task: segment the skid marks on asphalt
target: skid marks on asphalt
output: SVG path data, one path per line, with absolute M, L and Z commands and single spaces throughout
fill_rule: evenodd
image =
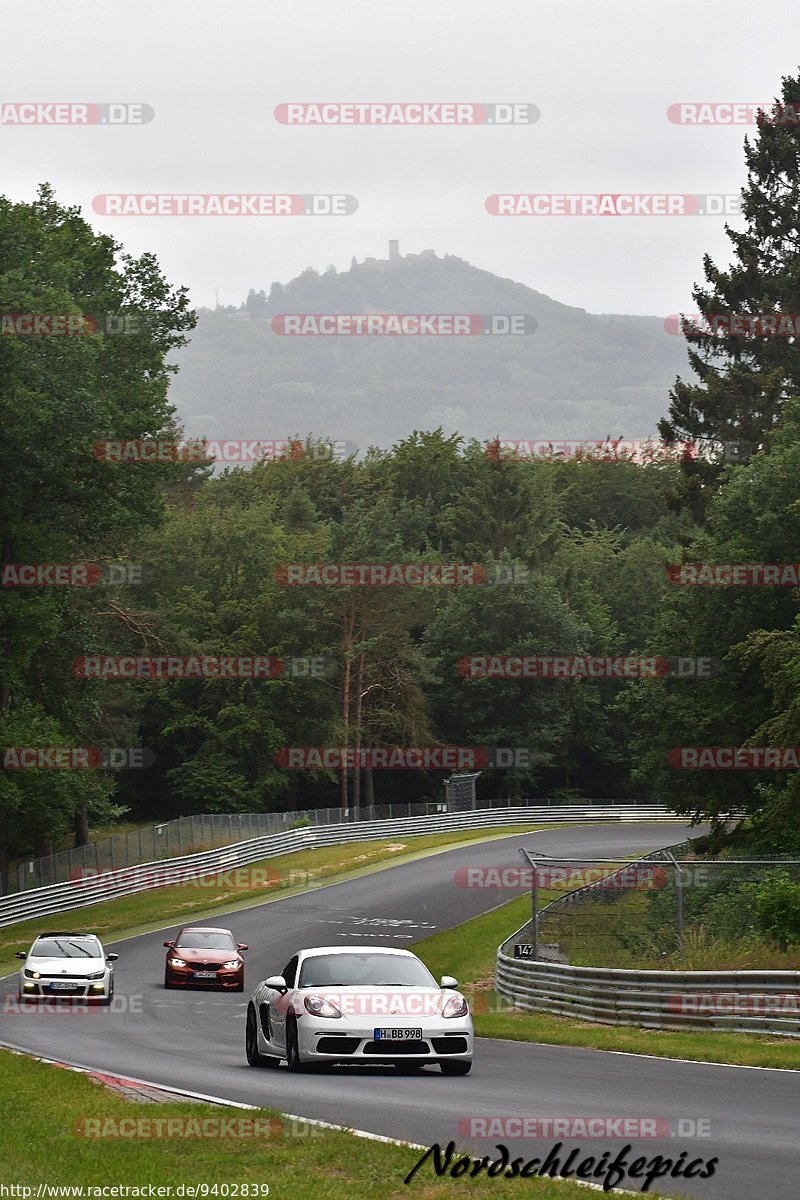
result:
M 335 933 L 337 937 L 352 938 L 355 932 L 359 938 L 376 938 L 400 940 L 414 940 L 415 935 L 412 931 L 420 930 L 435 931 L 435 925 L 427 922 L 415 922 L 408 919 L 346 915 L 341 917 L 324 919 L 321 924 L 340 925 L 347 927 Z

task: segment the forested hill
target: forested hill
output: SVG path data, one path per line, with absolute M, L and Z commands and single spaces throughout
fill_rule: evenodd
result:
M 690 376 L 683 338 L 666 333 L 662 316 L 595 316 L 449 255 L 442 257 L 429 253 L 354 263 L 347 272 L 307 270 L 286 285 L 274 283 L 269 292 L 252 290 L 242 306 L 202 310 L 190 344 L 176 356 L 180 368 L 170 395 L 189 434 L 231 438 L 313 434 L 386 448 L 413 430 L 439 427 L 470 437 L 553 438 L 638 437 L 653 433 L 668 404 L 668 391 L 677 374 Z M 273 331 L 272 318 L 283 313 L 390 313 L 524 314 L 535 318 L 536 332 L 519 336 L 424 337 L 372 336 L 284 336 Z

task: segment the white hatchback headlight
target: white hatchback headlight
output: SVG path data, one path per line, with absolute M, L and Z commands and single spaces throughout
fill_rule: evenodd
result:
M 442 1010 L 442 1016 L 446 1018 L 454 1018 L 467 1016 L 469 1012 L 468 1004 L 466 1000 L 463 996 L 456 995 L 448 998 Z
M 105 970 L 100 970 L 90 973 L 87 977 L 88 980 L 96 980 L 103 979 L 105 974 Z
M 308 996 L 304 998 L 304 1005 L 306 1009 L 311 1015 L 330 1018 L 341 1018 L 342 1014 L 338 1008 L 329 1001 L 321 997 L 315 996 Z

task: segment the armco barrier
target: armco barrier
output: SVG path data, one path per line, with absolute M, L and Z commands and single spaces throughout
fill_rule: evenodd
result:
M 800 971 L 645 971 L 584 967 L 538 961 L 514 960 L 500 949 L 497 956 L 496 991 L 514 1006 L 529 1011 L 539 1011 L 606 1024 L 634 1025 L 655 1029 L 696 1028 L 800 1037 Z
M 105 900 L 146 890 L 162 883 L 167 870 L 173 883 L 179 871 L 185 871 L 187 879 L 216 874 L 301 849 L 340 844 L 344 842 L 488 827 L 551 822 L 678 820 L 685 823 L 686 817 L 676 817 L 662 805 L 632 805 L 540 807 L 531 806 L 431 814 L 426 816 L 309 827 L 251 839 L 217 849 L 101 873 L 96 876 L 24 891 L 0 898 L 0 928 L 21 920 L 74 910 Z
M 655 1029 L 697 1028 L 800 1038 L 800 971 L 669 971 L 577 966 L 562 963 L 513 957 L 515 944 L 524 943 L 531 930 L 530 920 L 517 930 L 497 949 L 496 992 L 515 1007 L 531 1012 L 538 1011 L 605 1024 L 632 1025 Z M 599 885 L 595 883 L 572 891 L 549 906 L 578 904 Z M 656 859 L 661 851 L 637 859 L 638 863 Z

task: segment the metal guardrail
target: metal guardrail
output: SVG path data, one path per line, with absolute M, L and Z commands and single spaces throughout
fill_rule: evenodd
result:
M 0 899 L 0 928 L 19 921 L 78 909 L 102 901 L 185 880 L 214 875 L 298 850 L 353 841 L 531 823 L 597 820 L 609 821 L 686 820 L 657 805 L 567 805 L 559 807 L 526 806 L 431 814 L 404 818 L 313 826 L 250 839 L 214 850 L 93 874 L 91 868 L 69 881 L 13 894 Z
M 800 1037 L 800 971 L 720 971 L 698 972 L 641 971 L 586 967 L 510 958 L 499 949 L 497 959 L 496 991 L 515 1007 L 608 1024 L 641 1026 L 654 1029 L 696 1028 Z
M 654 1029 L 687 1028 L 770 1034 L 800 1039 L 800 971 L 744 970 L 722 971 L 671 971 L 579 966 L 561 962 L 514 957 L 514 945 L 524 944 L 531 931 L 530 919 L 506 939 L 497 950 L 495 992 L 513 1006 L 531 1012 L 540 1011 L 604 1024 L 631 1025 Z M 541 910 L 540 919 L 550 908 L 579 906 L 593 890 L 607 886 L 607 881 L 578 888 Z M 663 850 L 640 857 L 635 863 L 656 861 Z M 619 875 L 634 865 L 633 861 L 612 875 Z
M 79 846 L 34 859 L 19 862 L 10 874 L 14 881 L 0 879 L 0 895 L 42 887 L 70 880 L 76 870 L 91 869 L 100 872 L 206 851 L 252 838 L 280 833 L 292 828 L 299 820 L 315 826 L 339 824 L 349 820 L 380 820 L 476 809 L 475 802 L 428 801 L 364 806 L 357 812 L 352 808 L 331 808 L 283 812 L 194 814 L 136 828 Z M 626 806 L 647 802 L 639 799 L 622 801 L 585 798 L 570 800 L 547 798 L 493 798 L 480 801 L 480 808 L 505 808 L 525 805 L 562 807 L 567 804 L 614 806 L 620 803 Z

